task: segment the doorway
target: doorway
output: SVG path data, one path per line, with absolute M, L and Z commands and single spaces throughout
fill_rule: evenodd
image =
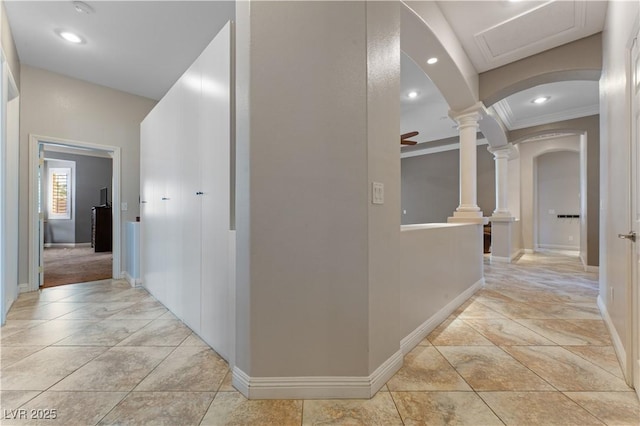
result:
M 44 245 L 43 256 L 44 275 L 42 287 L 51 287 L 68 284 L 97 281 L 112 278 L 112 225 L 111 201 L 109 197 L 112 193 L 112 160 L 110 152 L 74 148 L 43 142 L 44 160 L 43 172 L 41 176 L 43 223 L 44 230 L 43 241 Z
M 110 195 L 105 203 L 109 205 L 110 227 L 108 237 L 112 245 L 110 265 L 104 278 L 121 278 L 121 220 L 120 209 L 110 206 L 120 206 L 120 147 L 101 145 L 85 142 L 66 140 L 50 137 L 30 135 L 30 162 L 31 166 L 29 191 L 30 197 L 31 235 L 29 245 L 30 273 L 30 292 L 45 286 L 46 260 L 54 256 L 45 256 L 45 245 L 54 248 L 73 249 L 78 255 L 81 250 L 87 255 L 97 247 L 91 248 L 96 242 L 93 235 L 92 217 L 95 211 L 86 212 L 87 201 L 83 201 L 83 212 L 79 208 L 77 198 L 69 196 L 68 209 L 62 208 L 56 213 L 67 218 L 65 223 L 67 235 L 59 240 L 54 234 L 48 208 L 51 201 L 52 180 L 51 169 L 57 169 L 62 177 L 68 172 L 69 185 L 67 195 L 75 194 L 76 188 L 71 187 L 75 182 L 77 163 L 81 157 L 109 160 L 111 173 L 106 186 L 102 182 L 95 187 L 89 203 L 98 206 L 101 202 L 102 188 L 106 188 Z M 79 273 L 74 280 L 72 275 L 66 279 L 78 282 L 92 280 L 90 274 Z M 62 262 L 73 263 L 73 254 L 70 250 L 65 257 Z M 84 234 L 77 242 L 75 236 L 76 228 Z M 51 157 L 66 157 L 62 161 Z M 90 272 L 93 267 L 89 266 L 86 272 Z M 70 167 L 57 167 L 66 164 Z M 78 161 L 69 161 L 70 157 Z M 68 234 L 73 234 L 73 240 Z M 59 225 L 57 231 L 62 230 Z
M 537 241 L 537 247 L 541 249 L 562 250 L 572 252 L 578 255 L 581 245 L 581 233 L 580 220 L 582 208 L 581 204 L 580 153 L 571 151 L 555 151 L 539 155 L 535 160 L 536 191 Z

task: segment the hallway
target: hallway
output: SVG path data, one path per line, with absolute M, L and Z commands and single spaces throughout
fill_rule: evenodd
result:
M 371 400 L 247 400 L 232 388 L 226 363 L 143 289 L 133 289 L 123 280 L 101 285 L 76 284 L 22 295 L 14 304 L 1 331 L 1 394 L 2 424 L 35 424 L 34 420 L 9 420 L 14 417 L 55 412 L 56 420 L 40 420 L 42 424 L 81 425 L 99 424 L 244 425 L 356 424 L 371 425 L 417 424 L 520 425 L 640 425 L 640 405 L 633 390 L 626 386 L 607 331 L 596 305 L 598 288 L 597 275 L 583 272 L 578 259 L 550 252 L 524 256 L 514 265 L 485 265 L 486 285 L 406 356 L 403 368 Z

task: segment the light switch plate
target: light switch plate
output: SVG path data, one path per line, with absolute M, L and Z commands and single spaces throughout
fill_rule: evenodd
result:
M 372 203 L 375 204 L 384 204 L 384 183 L 374 182 L 372 184 Z
M 128 203 L 126 202 L 122 202 L 121 205 L 121 211 L 127 211 L 128 209 Z

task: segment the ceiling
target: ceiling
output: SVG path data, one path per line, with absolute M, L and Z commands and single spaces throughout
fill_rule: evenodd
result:
M 602 31 L 606 15 L 607 1 L 511 1 L 499 0 L 497 1 L 438 1 L 439 6 L 477 71 L 483 72 Z
M 6 9 L 21 62 L 26 64 L 156 100 L 160 99 L 227 21 L 234 18 L 234 1 L 86 1 L 94 13 L 78 13 L 71 1 L 37 1 L 5 0 Z M 485 71 L 565 43 L 602 31 L 607 3 L 598 1 L 503 1 L 438 1 L 439 6 L 478 72 Z M 495 105 L 496 111 L 510 130 L 551 121 L 598 113 L 597 82 L 567 82 L 541 86 L 512 96 Z M 448 116 L 448 106 L 438 90 L 420 68 L 407 57 L 402 55 L 401 105 L 402 115 L 401 132 L 419 130 L 418 142 L 436 141 L 456 136 L 455 124 Z M 69 44 L 55 34 L 61 30 L 72 30 L 85 38 L 86 42 L 78 45 Z M 534 105 L 529 102 L 537 92 L 552 97 L 545 105 Z M 407 96 L 410 91 L 416 91 L 419 95 L 412 99 Z
M 94 11 L 89 14 L 76 12 L 72 1 L 27 1 L 5 0 L 7 13 L 21 63 L 44 69 L 112 88 L 157 100 L 161 98 L 201 52 L 228 20 L 235 16 L 235 4 L 231 1 L 85 1 Z M 69 30 L 78 34 L 87 40 L 84 44 L 73 45 L 58 37 L 54 31 Z

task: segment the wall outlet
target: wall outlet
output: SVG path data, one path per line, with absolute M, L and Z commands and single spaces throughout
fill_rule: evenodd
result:
M 557 212 L 553 209 L 549 209 L 548 212 L 549 215 L 555 215 L 556 213 Z
M 126 202 L 122 202 L 121 205 L 121 211 L 127 211 L 128 209 L 128 203 Z
M 568 236 L 568 241 L 571 242 L 575 239 L 574 238 L 573 236 Z
M 407 210 L 405 208 L 403 211 L 403 215 L 406 215 L 407 214 Z

